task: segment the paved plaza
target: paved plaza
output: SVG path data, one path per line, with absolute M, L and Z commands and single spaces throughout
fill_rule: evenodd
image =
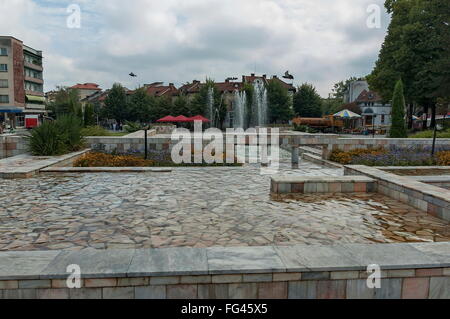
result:
M 450 240 L 450 227 L 448 223 L 379 194 L 313 195 L 298 197 L 271 198 L 269 193 L 270 176 L 260 174 L 259 167 L 251 165 L 236 168 L 177 168 L 167 173 L 121 173 L 69 174 L 61 176 L 44 175 L 40 177 L 20 180 L 0 180 L 0 250 L 53 250 L 62 249 L 77 250 L 89 247 L 100 249 L 168 247 L 251 246 L 311 244 L 413 242 Z M 324 168 L 308 162 L 302 162 L 296 170 L 284 163 L 279 174 L 308 176 L 325 175 L 343 175 L 343 169 Z

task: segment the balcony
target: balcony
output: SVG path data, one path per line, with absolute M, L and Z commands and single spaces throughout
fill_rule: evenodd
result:
M 35 96 L 44 97 L 44 93 L 42 92 L 35 91 L 25 90 L 25 94 L 28 95 Z
M 43 68 L 42 65 L 31 63 L 27 61 L 24 61 L 24 66 L 29 68 L 32 69 L 43 72 Z
M 43 84 L 45 82 L 41 79 L 32 77 L 27 77 L 26 75 L 25 80 L 26 81 L 27 81 L 39 84 Z

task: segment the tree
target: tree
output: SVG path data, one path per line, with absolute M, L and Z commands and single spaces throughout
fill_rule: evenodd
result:
M 57 87 L 57 92 L 55 96 L 54 101 L 47 105 L 48 109 L 52 111 L 52 113 L 55 117 L 59 117 L 65 115 L 74 115 L 79 116 L 82 114 L 81 107 L 78 90 L 67 88 L 61 87 Z
M 172 111 L 171 113 L 176 116 L 177 115 L 183 115 L 187 117 L 191 117 L 199 114 L 192 114 L 191 110 L 189 107 L 189 103 L 188 99 L 184 96 L 178 96 L 173 103 L 172 107 Z
M 390 133 L 390 138 L 407 138 L 407 133 L 405 123 L 405 101 L 403 91 L 403 83 L 399 79 L 395 87 L 392 102 L 392 121 Z
M 294 96 L 293 102 L 296 115 L 303 117 L 321 117 L 322 115 L 321 106 L 322 108 L 322 99 L 312 84 L 304 83 L 299 87 L 297 92 Z
M 162 96 L 162 97 L 155 98 L 154 103 L 152 103 L 151 102 L 149 111 L 150 115 L 150 120 L 153 122 L 157 121 L 157 120 L 166 116 L 171 115 L 172 108 L 172 103 L 171 98 L 166 96 Z M 173 116 L 177 116 L 180 114 L 172 114 Z
M 340 110 L 340 108 L 343 103 L 341 99 L 337 98 L 330 98 L 326 99 L 323 99 L 322 102 L 322 114 L 325 115 L 332 115 L 336 113 Z
M 332 95 L 335 99 L 339 99 L 343 102 L 346 92 L 348 92 L 349 88 L 351 83 L 359 79 L 355 78 L 357 77 L 352 77 L 344 81 L 341 81 L 335 84 L 332 90 Z
M 127 120 L 128 120 L 128 109 L 126 93 L 125 88 L 120 84 L 116 83 L 110 90 L 105 100 L 105 113 L 108 118 L 116 120 L 119 124 Z
M 268 103 L 270 123 L 284 123 L 289 122 L 292 118 L 294 114 L 292 107 L 292 101 L 288 93 L 288 90 L 282 86 L 282 84 L 278 81 L 269 81 L 267 87 Z
M 211 125 L 215 125 L 221 128 L 225 120 L 227 111 L 225 102 L 222 100 L 222 96 L 213 80 L 208 78 L 206 81 L 205 85 L 202 85 L 198 94 L 196 94 L 190 104 L 190 107 L 192 114 L 205 116 L 211 120 Z M 212 92 L 212 113 L 214 114 L 209 114 L 210 112 L 209 108 L 210 92 Z
M 85 127 L 92 126 L 94 126 L 96 123 L 96 119 L 94 111 L 94 105 L 90 104 L 86 104 L 84 108 L 83 119 L 83 123 Z
M 147 94 L 145 88 L 140 88 L 135 91 L 130 100 L 128 106 L 128 113 L 127 119 L 131 121 L 140 122 L 149 122 L 151 118 L 150 109 L 151 111 L 152 103 L 154 103 L 154 99 Z

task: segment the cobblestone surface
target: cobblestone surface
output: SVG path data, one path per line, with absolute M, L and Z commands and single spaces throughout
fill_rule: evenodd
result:
M 378 194 L 346 195 L 318 195 L 297 197 L 269 198 L 270 176 L 261 175 L 258 167 L 248 165 L 242 168 L 175 168 L 172 173 L 69 174 L 62 176 L 44 176 L 22 180 L 0 180 L 0 250 L 53 250 L 60 249 L 77 250 L 89 247 L 100 249 L 165 247 L 250 246 L 273 245 L 390 242 L 419 241 L 450 241 L 450 227 L 448 223 Z M 342 169 L 329 169 L 303 162 L 294 170 L 286 166 L 282 167 L 280 174 L 309 176 L 324 175 L 343 175 Z

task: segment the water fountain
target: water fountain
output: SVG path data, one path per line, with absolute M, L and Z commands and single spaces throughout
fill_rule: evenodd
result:
M 214 106 L 214 88 L 212 87 L 211 86 L 208 90 L 207 103 L 208 109 L 208 118 L 210 119 L 210 123 L 211 127 L 215 127 Z
M 254 88 L 254 92 L 252 110 L 252 125 L 260 127 L 267 125 L 268 121 L 268 107 L 267 90 L 263 82 L 258 79 L 253 84 Z
M 247 113 L 247 99 L 246 92 L 244 91 L 240 92 L 237 90 L 235 91 L 234 104 L 234 114 L 233 127 L 236 128 L 244 128 L 245 130 L 247 123 L 246 124 Z

